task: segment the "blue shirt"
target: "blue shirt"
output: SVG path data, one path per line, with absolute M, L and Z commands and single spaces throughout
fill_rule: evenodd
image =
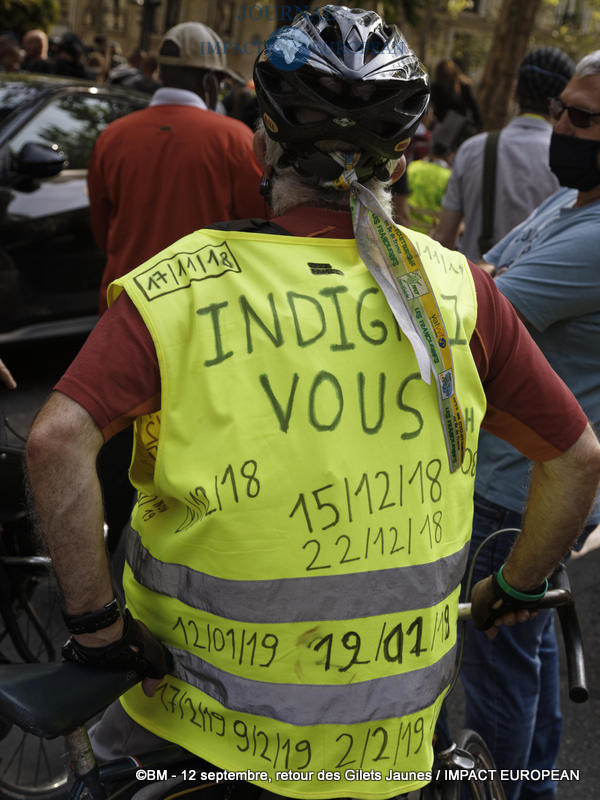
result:
M 502 130 L 498 141 L 494 208 L 493 241 L 497 242 L 528 217 L 530 213 L 559 188 L 558 180 L 549 167 L 549 150 L 552 127 L 544 118 L 525 114 L 514 118 Z M 464 230 L 460 237 L 457 248 L 469 258 L 476 261 L 480 258 L 479 237 L 481 233 L 484 154 L 487 132 L 468 138 L 458 149 L 452 168 L 452 172 L 442 204 L 443 208 L 460 212 L 464 218 Z
M 571 389 L 593 425 L 600 425 L 600 200 L 578 209 L 573 207 L 577 194 L 577 190 L 561 188 L 545 201 L 524 221 L 486 253 L 485 260 L 499 268 L 509 267 L 496 281 L 498 288 L 527 321 L 530 333 L 554 369 Z M 511 446 L 483 431 L 479 439 L 476 491 L 489 500 L 517 512 L 523 512 L 527 496 L 530 462 Z M 595 524 L 600 520 L 600 498 L 598 498 L 588 522 Z

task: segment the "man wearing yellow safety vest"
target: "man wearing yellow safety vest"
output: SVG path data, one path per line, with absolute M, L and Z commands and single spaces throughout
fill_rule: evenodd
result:
M 72 633 L 63 656 L 83 664 L 133 666 L 144 680 L 107 711 L 93 738 L 99 758 L 176 742 L 222 770 L 243 772 L 252 784 L 227 797 L 395 798 L 428 782 L 435 722 L 453 670 L 458 595 L 468 549 L 479 425 L 511 441 L 537 463 L 523 532 L 498 581 L 488 578 L 474 589 L 475 619 L 483 627 L 497 602 L 503 622 L 516 622 L 508 604 L 512 592 L 535 593 L 577 536 L 592 500 L 600 469 L 600 447 L 578 404 L 536 349 L 521 323 L 485 273 L 424 235 L 393 225 L 387 186 L 405 167 L 402 154 L 428 103 L 428 79 L 398 31 L 372 12 L 332 6 L 299 16 L 274 34 L 256 61 L 254 79 L 263 122 L 254 140 L 275 218 L 222 224 L 195 232 L 143 263 L 110 287 L 111 306 L 39 415 L 28 442 L 28 460 L 35 503 L 63 593 L 66 621 Z M 130 478 L 139 492 L 129 535 L 124 580 L 127 610 L 118 609 L 102 544 L 102 506 L 94 459 L 104 440 L 133 420 L 136 433 Z

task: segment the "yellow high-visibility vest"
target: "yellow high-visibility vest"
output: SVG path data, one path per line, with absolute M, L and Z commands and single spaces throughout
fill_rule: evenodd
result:
M 388 798 L 424 785 L 432 764 L 432 729 L 454 668 L 458 592 L 470 538 L 476 443 L 486 400 L 468 344 L 477 319 L 474 283 L 464 257 L 419 234 L 409 232 L 431 279 L 452 347 L 457 393 L 466 421 L 466 454 L 461 468 L 450 474 L 435 384 L 422 381 L 412 349 L 400 333 L 385 299 L 358 255 L 354 240 L 322 239 L 203 229 L 186 237 L 110 286 L 111 301 L 124 289 L 138 309 L 155 343 L 162 383 L 161 412 L 137 420 L 131 478 L 139 491 L 128 546 L 125 582 L 128 607 L 172 650 L 176 666 L 151 700 L 136 686 L 122 701 L 127 712 L 142 725 L 226 770 L 244 772 L 249 780 L 292 798 Z

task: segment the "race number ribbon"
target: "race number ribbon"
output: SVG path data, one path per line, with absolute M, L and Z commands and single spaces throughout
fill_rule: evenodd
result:
M 444 321 L 421 258 L 413 243 L 383 208 L 371 191 L 359 182 L 354 169 L 360 153 L 332 152 L 330 156 L 344 167 L 342 174 L 329 184 L 331 188 L 351 191 L 350 205 L 359 255 L 381 289 L 402 332 L 411 343 L 422 379 L 430 385 L 432 372 L 436 383 L 440 414 L 451 473 L 461 466 L 465 451 L 465 422 L 456 393 L 452 354 Z

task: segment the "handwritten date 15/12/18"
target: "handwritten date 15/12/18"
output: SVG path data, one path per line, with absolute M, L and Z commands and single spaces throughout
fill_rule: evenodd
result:
M 370 476 L 365 472 L 356 480 L 346 477 L 337 485 L 331 483 L 308 492 L 300 492 L 289 514 L 289 519 L 297 516 L 304 521 L 308 533 L 313 533 L 317 529 L 324 531 L 334 527 L 340 523 L 352 523 L 357 515 L 371 515 L 394 508 L 401 508 L 408 499 L 419 505 L 440 502 L 442 495 L 442 485 L 439 479 L 442 467 L 442 461 L 436 458 L 426 462 L 419 461 L 412 469 L 400 464 L 397 471 L 379 470 Z

